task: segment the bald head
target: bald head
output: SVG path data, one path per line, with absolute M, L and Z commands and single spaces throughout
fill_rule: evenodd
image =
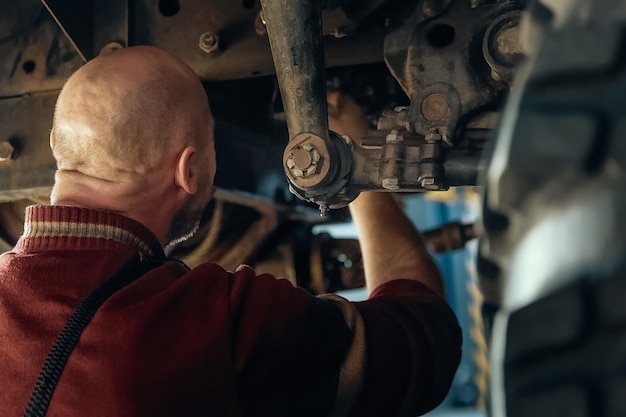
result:
M 138 175 L 145 176 L 161 168 L 165 158 L 186 144 L 202 147 L 207 146 L 211 140 L 212 120 L 204 90 L 196 75 L 184 64 L 162 50 L 153 47 L 141 46 L 114 51 L 94 59 L 80 69 L 68 80 L 58 99 L 54 118 L 51 143 L 59 169 L 77 170 L 89 175 L 113 181 L 130 181 Z
M 173 217 L 178 224 L 191 213 L 196 220 L 209 198 L 215 169 L 215 157 L 213 145 L 213 121 L 202 84 L 190 68 L 166 52 L 154 47 L 138 46 L 110 52 L 89 62 L 70 77 L 60 94 L 56 105 L 50 142 L 58 167 L 51 199 L 53 204 L 76 205 L 115 211 L 136 219 L 151 228 L 164 243 L 181 238 L 185 234 L 178 230 L 169 230 Z

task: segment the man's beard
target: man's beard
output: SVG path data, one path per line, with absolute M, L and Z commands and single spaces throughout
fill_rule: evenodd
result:
M 204 210 L 204 208 L 192 208 L 192 202 L 190 202 L 174 215 L 168 234 L 166 249 L 166 251 L 170 249 L 193 236 L 199 227 Z

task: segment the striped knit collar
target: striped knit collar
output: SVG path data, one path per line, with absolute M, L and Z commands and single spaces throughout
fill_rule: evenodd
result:
M 27 207 L 25 213 L 24 231 L 15 248 L 18 251 L 51 250 L 59 250 L 111 249 L 120 244 L 129 245 L 144 255 L 162 257 L 164 256 L 162 247 L 152 232 L 140 223 L 127 217 L 111 212 L 80 207 L 60 206 L 41 206 L 37 205 Z

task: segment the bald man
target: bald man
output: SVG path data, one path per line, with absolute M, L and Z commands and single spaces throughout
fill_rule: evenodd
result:
M 355 304 L 333 295 L 316 297 L 282 279 L 256 273 L 245 265 L 231 273 L 214 264 L 204 264 L 192 270 L 165 257 L 163 248 L 192 235 L 210 197 L 216 166 L 213 139 L 213 122 L 204 90 L 193 71 L 170 55 L 154 47 L 133 47 L 99 56 L 76 72 L 64 86 L 57 103 L 49 142 L 58 166 L 50 206 L 27 207 L 24 232 L 13 251 L 0 256 L 0 402 L 3 416 L 23 416 L 36 380 L 51 347 L 77 306 L 114 275 L 132 281 L 108 297 L 87 324 L 54 387 L 47 410 L 47 416 L 407 416 L 425 412 L 436 406 L 446 395 L 460 358 L 460 333 L 455 317 L 442 298 L 441 278 L 421 239 L 390 197 L 366 192 L 351 205 L 352 215 L 361 233 L 369 300 Z M 331 95 L 333 129 L 358 138 L 366 129 L 359 108 L 350 100 Z
M 150 229 L 162 244 L 175 243 L 194 231 L 210 194 L 216 165 L 213 143 L 213 122 L 205 92 L 199 80 L 187 66 L 157 48 L 138 47 L 102 56 L 89 63 L 68 80 L 58 99 L 50 140 L 52 150 L 58 166 L 51 198 L 53 204 L 88 207 L 113 211 L 139 221 Z M 158 202 L 158 209 L 153 205 L 146 202 Z

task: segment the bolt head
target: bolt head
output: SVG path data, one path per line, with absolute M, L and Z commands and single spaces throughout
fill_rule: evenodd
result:
M 392 129 L 386 136 L 386 143 L 398 143 L 403 141 L 403 136 L 399 134 L 397 129 Z
M 382 187 L 388 190 L 397 190 L 400 188 L 398 178 L 392 177 L 390 178 L 383 178 L 381 183 Z
M 123 49 L 124 47 L 121 43 L 117 42 L 112 42 L 105 44 L 100 50 L 98 54 L 98 55 L 102 55 L 116 50 Z
M 434 178 L 430 177 L 426 177 L 421 180 L 421 187 L 428 190 L 437 190 L 440 188 L 439 187 Z
M 4 142 L 0 142 L 0 162 L 10 161 L 15 159 L 18 156 L 14 147 L 10 142 L 6 141 Z
M 425 140 L 429 142 L 433 142 L 437 141 L 442 140 L 442 136 L 438 129 L 431 129 L 425 136 Z
M 201 34 L 199 40 L 199 48 L 206 53 L 209 54 L 215 53 L 219 47 L 219 39 L 218 35 L 212 32 L 206 32 Z
M 304 144 L 304 145 L 296 147 L 290 154 L 289 158 L 287 160 L 287 166 L 295 177 L 304 177 L 314 175 L 317 171 L 318 167 L 318 163 L 321 159 L 321 155 L 315 147 L 310 144 Z
M 291 154 L 291 160 L 292 158 L 297 169 L 305 170 L 310 167 L 313 161 L 312 153 L 304 147 L 299 147 L 294 149 L 294 150 Z

